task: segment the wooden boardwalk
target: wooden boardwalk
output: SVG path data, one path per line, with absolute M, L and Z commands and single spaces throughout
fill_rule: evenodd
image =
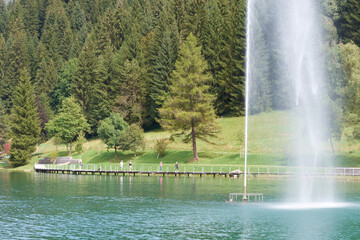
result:
M 237 175 L 238 176 L 242 174 L 243 173 L 237 173 L 215 172 L 192 172 L 186 171 L 188 172 L 178 171 L 132 171 L 110 170 L 93 170 L 71 169 L 42 169 L 36 168 L 35 170 L 36 172 L 45 173 L 52 173 L 69 174 L 82 175 L 82 174 L 86 175 L 90 174 L 91 175 L 97 174 L 102 175 L 114 175 L 116 176 L 121 175 L 125 176 L 126 175 L 132 176 L 141 175 L 145 175 L 149 176 L 152 175 L 160 175 L 164 176 L 168 175 L 181 176 L 201 176 L 199 177 L 206 176 L 212 176 L 214 177 L 219 176 L 223 176 L 225 177 Z
M 53 173 L 83 175 L 81 174 L 88 175 L 88 174 L 93 175 L 97 174 L 100 175 L 123 175 L 123 176 L 127 175 L 131 176 L 142 175 L 160 175 L 164 176 L 168 175 L 181 176 L 201 176 L 210 176 L 237 177 L 244 174 L 243 172 L 229 172 L 189 171 L 153 171 L 151 170 L 147 171 L 135 170 L 131 171 L 127 170 L 109 170 L 98 168 L 100 169 L 77 169 L 73 168 L 65 169 L 61 167 L 57 167 L 56 165 L 49 167 L 40 164 L 36 164 L 34 168 L 36 172 L 43 173 Z M 307 176 L 360 176 L 360 168 L 336 168 L 330 173 L 314 173 L 304 174 Z M 300 173 L 292 172 L 258 172 L 248 172 L 248 174 L 255 176 L 259 175 L 259 176 L 263 175 L 267 176 L 271 175 L 284 176 L 288 176 L 305 175 Z

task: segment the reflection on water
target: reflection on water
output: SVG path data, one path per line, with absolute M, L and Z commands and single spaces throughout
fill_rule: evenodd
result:
M 100 238 L 104 239 L 137 238 L 148 239 L 161 238 L 170 239 L 174 238 L 187 239 L 351 239 L 357 239 L 360 216 L 359 199 L 360 182 L 339 180 L 336 184 L 341 192 L 338 193 L 346 204 L 333 207 L 321 208 L 322 204 L 305 209 L 281 203 L 286 195 L 287 178 L 266 179 L 262 178 L 249 178 L 248 187 L 253 192 L 260 192 L 264 194 L 264 204 L 227 203 L 228 192 L 242 192 L 243 179 L 183 177 L 155 177 L 89 176 L 0 172 L 0 239 L 27 238 L 80 238 L 87 239 Z

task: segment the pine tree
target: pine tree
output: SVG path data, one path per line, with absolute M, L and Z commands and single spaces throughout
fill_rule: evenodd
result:
M 177 24 L 173 14 L 170 13 L 172 9 L 170 3 L 163 6 L 160 16 L 159 24 L 156 28 L 154 38 L 148 54 L 149 73 L 150 81 L 150 102 L 148 106 L 151 120 L 154 121 L 155 118 L 158 118 L 158 113 L 157 108 L 161 107 L 169 88 L 170 80 L 169 82 L 170 75 L 174 67 L 177 55 L 179 44 L 179 35 L 177 29 Z
M 97 81 L 95 72 L 97 59 L 96 57 L 95 50 L 93 42 L 90 40 L 84 47 L 79 57 L 78 63 L 74 78 L 73 86 L 73 96 L 76 98 L 84 112 L 84 113 L 88 113 L 88 110 L 90 106 L 90 99 L 92 98 L 94 90 L 94 85 Z
M 111 30 L 110 35 L 112 42 L 116 49 L 120 49 L 121 45 L 122 46 L 126 36 L 128 36 L 130 29 L 131 24 L 130 23 L 130 16 L 128 8 L 124 5 L 126 4 L 119 4 L 115 10 L 111 20 L 112 32 Z
M 30 82 L 30 77 L 28 72 L 25 68 L 20 71 L 20 76 L 18 84 L 13 94 L 13 106 L 11 110 L 11 135 L 12 139 L 11 143 L 12 145 L 10 155 L 11 153 L 10 161 L 14 167 L 25 165 L 31 154 L 35 151 L 36 147 L 40 140 L 40 121 L 38 117 L 37 107 L 36 107 L 33 87 Z
M 74 78 L 77 66 L 77 59 L 73 59 L 68 62 L 65 63 L 63 68 L 61 72 L 52 94 L 52 106 L 55 110 L 57 112 L 60 108 L 62 105 L 63 100 L 71 96 L 74 86 Z
M 70 22 L 60 1 L 52 0 L 49 4 L 46 11 L 46 20 L 43 27 L 41 39 L 46 47 L 48 54 L 55 64 L 57 66 L 68 59 L 70 42 L 72 38 L 72 34 L 70 26 Z
M 161 125 L 166 128 L 171 130 L 180 131 L 185 134 L 184 142 L 188 142 L 192 141 L 194 157 L 198 162 L 196 139 L 207 141 L 209 136 L 215 136 L 217 129 L 215 122 L 215 113 L 212 104 L 214 99 L 213 95 L 209 93 L 209 84 L 211 81 L 211 76 L 206 71 L 208 66 L 201 53 L 201 47 L 198 46 L 197 39 L 190 33 L 179 52 L 179 57 L 175 65 L 175 69 L 172 74 L 172 83 L 169 96 L 164 103 L 163 107 L 159 110 L 161 119 L 160 120 Z
M 23 21 L 24 19 L 25 26 L 30 35 L 30 36 L 38 38 L 40 31 L 40 21 L 39 10 L 37 0 L 25 0 L 27 1 L 23 1 L 23 6 L 24 12 Z
M 35 88 L 38 94 L 43 94 L 49 97 L 53 90 L 56 83 L 57 75 L 57 73 L 54 62 L 50 59 L 45 57 L 42 57 L 40 64 L 39 64 L 36 76 L 35 83 Z
M 339 1 L 340 13 L 340 17 L 336 22 L 336 27 L 338 28 L 338 32 L 340 37 L 344 42 L 348 42 L 352 41 L 358 45 L 359 47 L 360 45 L 360 32 L 359 28 L 360 22 L 360 2 L 357 0 L 348 0 L 344 1 Z
M 94 84 L 94 91 L 92 97 L 90 101 L 88 113 L 88 121 L 91 126 L 93 133 L 96 133 L 98 127 L 101 120 L 109 116 L 110 112 L 108 94 L 106 82 L 108 78 L 108 68 L 105 66 L 106 62 L 103 56 L 100 56 L 97 61 L 97 64 L 95 72 L 96 76 L 96 81 Z
M 0 99 L 4 99 L 6 97 L 5 93 L 7 84 L 7 80 L 5 79 L 6 73 L 6 45 L 5 40 L 2 34 L 0 34 Z
M 126 60 L 124 65 L 121 71 L 121 80 L 120 87 L 121 91 L 118 96 L 116 100 L 116 106 L 115 108 L 117 112 L 121 113 L 125 120 L 129 123 L 138 123 L 142 124 L 144 119 L 144 105 L 145 89 L 143 77 L 144 71 L 140 66 L 137 60 L 135 58 L 131 61 Z
M 6 107 L 9 108 L 12 106 L 11 101 L 12 92 L 16 85 L 18 84 L 20 76 L 20 72 L 24 70 L 24 68 L 29 69 L 29 57 L 27 48 L 26 43 L 26 37 L 24 29 L 24 25 L 21 18 L 17 18 L 13 24 L 11 29 L 10 38 L 8 42 L 9 47 L 6 59 L 6 76 L 5 78 L 3 98 L 5 102 Z
M 7 9 L 6 4 L 4 0 L 0 0 L 0 34 L 5 35 L 7 31 L 8 12 Z
M 164 101 L 166 97 L 169 90 L 170 82 L 170 75 L 174 68 L 175 63 L 177 55 L 177 48 L 174 48 L 173 43 L 171 40 L 169 32 L 164 33 L 164 37 L 161 44 L 161 47 L 156 60 L 153 68 L 151 85 L 150 94 L 151 101 L 150 106 L 150 118 L 155 119 L 159 117 L 157 109 L 162 107 Z
M 0 100 L 0 148 L 2 151 L 3 147 L 3 146 L 7 140 L 9 135 L 9 128 L 7 118 L 5 111 L 5 109 L 1 99 Z

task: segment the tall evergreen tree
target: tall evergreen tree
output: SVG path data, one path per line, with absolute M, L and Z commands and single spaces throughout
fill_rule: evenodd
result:
M 40 23 L 39 8 L 37 0 L 25 0 L 27 1 L 22 1 L 24 11 L 23 18 L 25 25 L 25 26 L 30 35 L 30 36 L 38 38 L 39 37 L 40 29 Z
M 217 129 L 215 122 L 215 112 L 212 105 L 214 97 L 209 91 L 209 84 L 211 80 L 211 75 L 206 72 L 208 66 L 201 53 L 201 47 L 198 46 L 197 39 L 190 33 L 179 52 L 179 57 L 175 65 L 175 69 L 172 74 L 172 83 L 169 96 L 164 103 L 163 107 L 159 109 L 161 118 L 160 122 L 162 126 L 170 130 L 181 131 L 185 135 L 184 142 L 192 142 L 193 147 L 194 159 L 198 161 L 196 138 L 207 141 L 209 136 L 215 136 Z
M 11 164 L 15 167 L 25 165 L 31 154 L 35 151 L 36 147 L 40 140 L 40 122 L 35 101 L 34 90 L 31 84 L 28 70 L 25 68 L 20 71 L 20 76 L 18 84 L 13 94 L 13 106 L 11 110 L 11 135 L 12 139 L 11 143 L 12 145 L 10 155 L 11 155 L 10 160 Z
M 147 57 L 148 57 L 150 84 L 150 99 L 149 108 L 150 118 L 153 122 L 155 118 L 158 118 L 158 113 L 157 108 L 161 107 L 169 88 L 170 80 L 169 82 L 170 75 L 174 67 L 177 55 L 179 44 L 179 36 L 177 28 L 177 24 L 173 14 L 172 13 L 172 6 L 169 4 L 165 4 L 161 10 L 159 24 L 156 28 L 154 38 Z
M 35 81 L 35 88 L 38 94 L 43 94 L 48 97 L 49 97 L 53 90 L 56 83 L 57 75 L 57 73 L 54 62 L 50 59 L 45 57 L 42 57 L 41 61 L 38 68 Z
M 74 84 L 74 78 L 76 70 L 77 64 L 77 59 L 72 59 L 64 64 L 63 69 L 62 69 L 52 94 L 52 107 L 54 108 L 56 112 L 59 110 L 62 105 L 63 100 L 69 97 L 70 97 L 73 92 Z
M 43 33 L 41 39 L 45 46 L 51 59 L 55 62 L 56 66 L 57 66 L 68 59 L 70 42 L 72 38 L 72 34 L 69 21 L 66 14 L 61 2 L 55 0 L 51 0 L 47 8 L 46 13 L 46 20 L 44 24 Z
M 134 59 L 131 61 L 126 60 L 121 72 L 121 77 L 122 77 L 120 85 L 121 93 L 120 91 L 119 95 L 116 100 L 116 106 L 115 108 L 117 112 L 121 113 L 125 120 L 129 123 L 138 123 L 142 124 L 144 120 L 144 103 L 145 91 L 144 80 L 143 78 L 144 74 L 144 70 L 140 66 L 137 60 Z
M 96 77 L 96 81 L 94 84 L 94 91 L 92 97 L 90 101 L 88 112 L 88 122 L 92 128 L 92 132 L 95 133 L 97 132 L 97 129 L 101 120 L 109 116 L 110 114 L 110 107 L 109 101 L 108 94 L 106 82 L 108 78 L 108 68 L 105 66 L 106 62 L 103 56 L 100 56 L 97 61 L 96 69 L 95 71 Z
M 344 1 L 339 1 L 340 13 L 340 17 L 336 22 L 336 26 L 341 39 L 345 42 L 349 42 L 352 41 L 358 45 L 359 47 L 360 45 L 360 28 L 359 30 L 360 22 L 360 2 L 357 0 L 348 0 Z
M 8 13 L 5 1 L 4 0 L 0 0 L 0 34 L 5 35 L 7 31 L 8 15 Z
M 5 79 L 6 73 L 6 45 L 5 40 L 2 34 L 0 34 L 0 98 L 3 99 L 6 97 L 5 93 L 7 84 L 7 80 Z
M 4 83 L 3 93 L 3 97 L 5 104 L 8 109 L 11 108 L 11 98 L 12 92 L 16 85 L 18 84 L 20 76 L 20 72 L 24 70 L 24 68 L 29 69 L 29 57 L 26 44 L 26 35 L 24 29 L 24 25 L 21 18 L 17 18 L 13 24 L 11 29 L 10 38 L 8 41 L 8 46 L 9 44 L 8 51 L 6 61 L 6 80 Z
M 90 105 L 90 100 L 93 94 L 94 90 L 94 85 L 97 81 L 95 72 L 97 59 L 96 57 L 94 43 L 90 40 L 84 47 L 79 57 L 78 63 L 74 78 L 73 89 L 73 96 L 77 99 L 80 105 L 83 110 L 85 114 L 88 110 Z
M 3 146 L 5 143 L 9 136 L 9 129 L 7 117 L 4 106 L 1 99 L 0 100 L 0 147 L 1 151 L 3 150 Z

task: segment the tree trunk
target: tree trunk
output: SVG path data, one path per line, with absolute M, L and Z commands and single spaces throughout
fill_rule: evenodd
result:
M 115 151 L 115 161 L 117 158 L 117 150 L 116 146 L 114 147 Z
M 136 149 L 134 152 L 134 157 L 136 157 Z
M 192 131 L 191 129 L 192 138 L 193 148 L 194 158 L 198 164 L 199 161 L 197 153 L 196 141 L 195 130 L 193 124 L 192 125 Z

